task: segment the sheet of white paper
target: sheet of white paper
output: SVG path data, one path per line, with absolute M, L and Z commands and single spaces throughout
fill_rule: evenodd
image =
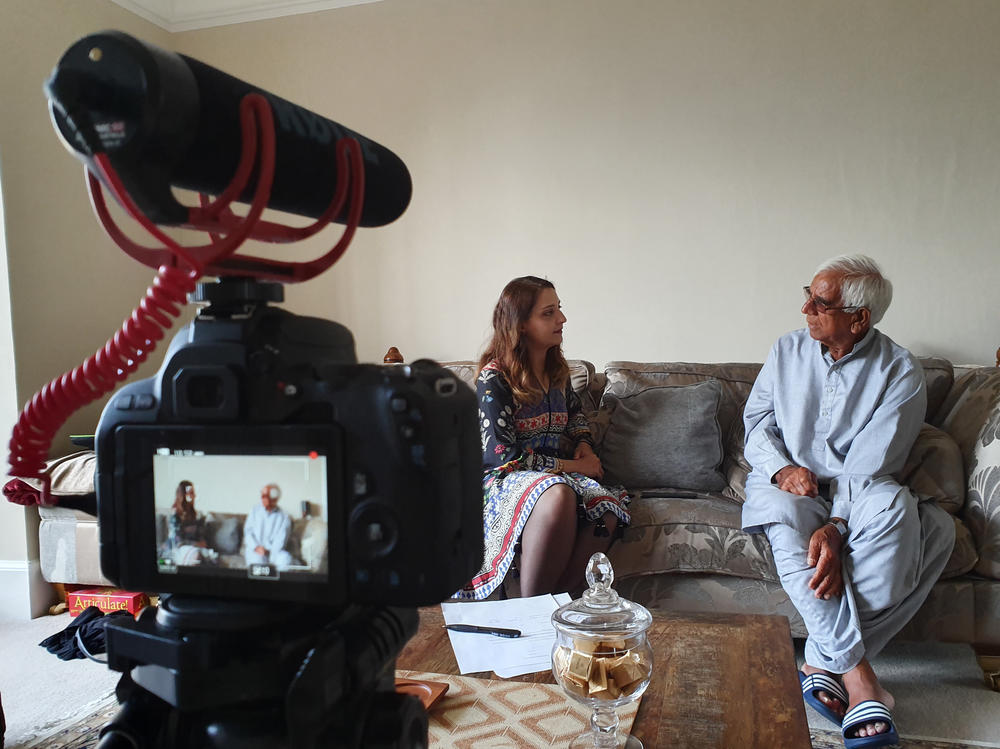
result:
M 568 594 L 548 595 L 499 601 L 448 603 L 441 603 L 445 624 L 468 624 L 520 629 L 522 635 L 517 638 L 505 638 L 479 633 L 448 632 L 461 674 L 483 671 L 492 671 L 502 678 L 548 670 L 551 666 L 551 653 L 555 640 L 555 630 L 551 622 L 551 616 L 555 609 L 572 599 Z

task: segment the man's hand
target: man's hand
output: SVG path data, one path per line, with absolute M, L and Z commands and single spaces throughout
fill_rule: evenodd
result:
M 775 484 L 784 491 L 801 496 L 816 497 L 818 493 L 818 481 L 816 475 L 804 467 L 789 465 L 778 471 L 774 477 Z
M 822 526 L 813 533 L 810 539 L 807 556 L 807 565 L 817 569 L 807 585 L 814 591 L 817 598 L 828 599 L 843 592 L 842 568 L 840 554 L 842 538 L 838 530 L 834 526 L 826 524 Z

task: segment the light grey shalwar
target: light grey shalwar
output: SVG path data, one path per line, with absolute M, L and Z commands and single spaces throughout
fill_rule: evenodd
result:
M 909 352 L 872 327 L 851 352 L 837 361 L 804 329 L 782 336 L 774 345 L 749 395 L 744 412 L 746 431 L 745 457 L 754 469 L 747 479 L 742 521 L 745 531 L 767 533 L 781 582 L 808 629 L 805 656 L 808 664 L 839 674 L 854 668 L 863 657 L 872 658 L 914 615 L 945 566 L 954 545 L 954 521 L 932 501 L 923 501 L 895 480 L 916 438 L 927 408 L 923 370 Z M 844 593 L 823 601 L 807 585 L 816 570 L 806 562 L 810 536 L 832 516 L 846 519 L 849 531 L 842 548 Z M 821 494 L 812 499 L 781 491 L 771 479 L 787 465 L 803 466 L 816 474 Z

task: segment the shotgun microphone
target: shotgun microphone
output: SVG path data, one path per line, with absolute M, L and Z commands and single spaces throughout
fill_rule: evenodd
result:
M 389 149 L 331 120 L 187 56 L 171 52 L 118 31 L 104 31 L 80 39 L 64 53 L 45 85 L 52 119 L 66 147 L 98 176 L 92 160 L 97 153 L 105 153 L 138 207 L 156 224 L 181 225 L 187 221 L 189 209 L 174 198 L 171 186 L 218 196 L 232 180 L 241 155 L 240 102 L 246 94 L 258 93 L 268 100 L 274 116 L 276 165 L 268 207 L 317 219 L 329 206 L 337 188 L 336 142 L 346 136 L 358 140 L 363 155 L 365 186 L 361 226 L 381 226 L 396 220 L 408 206 L 412 190 L 410 175 L 403 161 Z M 237 200 L 251 202 L 256 182 L 256 171 Z M 332 220 L 346 223 L 347 207 Z

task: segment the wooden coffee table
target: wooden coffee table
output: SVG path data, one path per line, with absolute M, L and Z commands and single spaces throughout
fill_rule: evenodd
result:
M 642 699 L 631 733 L 641 739 L 647 749 L 658 747 L 684 747 L 714 749 L 721 747 L 811 748 L 805 709 L 796 672 L 792 641 L 787 618 L 779 616 L 727 614 L 656 614 L 648 636 L 654 652 L 654 674 Z M 439 606 L 420 609 L 420 628 L 397 659 L 397 668 L 455 675 L 459 673 Z M 516 677 L 518 681 L 555 683 L 550 671 Z M 497 678 L 491 673 L 477 673 L 470 676 Z

